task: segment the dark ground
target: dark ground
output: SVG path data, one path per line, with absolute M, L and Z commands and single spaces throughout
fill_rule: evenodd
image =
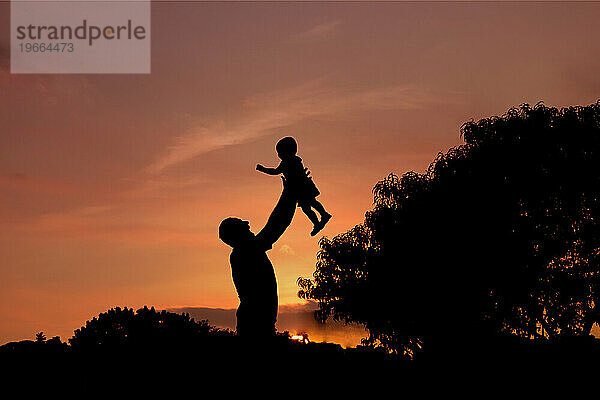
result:
M 594 338 L 574 339 L 552 344 L 524 343 L 511 339 L 496 343 L 493 347 L 481 345 L 460 353 L 449 353 L 440 358 L 427 355 L 411 361 L 388 355 L 381 351 L 365 348 L 343 349 L 339 345 L 322 343 L 301 343 L 282 338 L 266 343 L 244 341 L 235 336 L 208 337 L 202 343 L 148 344 L 136 346 L 100 346 L 94 349 L 76 350 L 56 339 L 44 342 L 24 341 L 10 343 L 0 347 L 1 382 L 3 388 L 15 388 L 23 395 L 45 395 L 49 393 L 68 395 L 133 395 L 170 393 L 169 398 L 179 398 L 184 395 L 200 395 L 209 388 L 215 388 L 224 393 L 259 394 L 276 388 L 301 392 L 322 386 L 330 394 L 343 392 L 350 394 L 365 387 L 385 388 L 400 385 L 423 385 L 423 379 L 435 377 L 447 380 L 454 385 L 503 385 L 516 383 L 504 378 L 507 373 L 529 379 L 544 371 L 569 370 L 586 367 L 596 371 L 600 358 L 600 341 Z M 431 389 L 426 382 L 423 389 Z

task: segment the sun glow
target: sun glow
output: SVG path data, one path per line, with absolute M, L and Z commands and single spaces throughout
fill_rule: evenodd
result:
M 299 334 L 291 336 L 291 340 L 297 341 L 306 344 L 307 344 L 311 341 L 308 339 L 308 335 L 304 334 Z

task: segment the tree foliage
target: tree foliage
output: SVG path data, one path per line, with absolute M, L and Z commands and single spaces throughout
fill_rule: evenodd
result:
M 135 313 L 133 309 L 116 307 L 86 322 L 86 326 L 76 330 L 73 337 L 68 340 L 74 350 L 89 349 L 106 349 L 124 347 L 141 347 L 150 346 L 161 347 L 178 345 L 183 346 L 200 343 L 200 340 L 209 336 L 222 335 L 233 335 L 233 332 L 212 327 L 207 320 L 196 321 L 187 314 L 179 314 L 168 312 L 164 310 L 158 312 L 152 307 L 139 308 Z
M 47 339 L 43 331 L 41 331 L 35 335 L 36 341 L 36 342 L 41 343 L 42 343 L 46 342 L 46 338 Z
M 587 106 L 576 106 L 560 109 L 539 104 L 532 107 L 526 104 L 510 109 L 503 115 L 465 123 L 461 128 L 463 144 L 438 155 L 424 174 L 409 172 L 400 177 L 392 174 L 374 186 L 374 209 L 367 212 L 363 223 L 332 239 L 322 238 L 313 279 L 299 279 L 300 297 L 317 300 L 320 306 L 317 317 L 363 323 L 370 330 L 369 342 L 381 344 L 389 350 L 410 355 L 422 347 L 472 342 L 474 338 L 495 337 L 509 334 L 531 339 L 587 335 L 600 316 L 600 102 Z

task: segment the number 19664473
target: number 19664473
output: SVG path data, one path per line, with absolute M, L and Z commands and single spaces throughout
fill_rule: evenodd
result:
M 19 44 L 20 50 L 22 52 L 46 53 L 61 52 L 74 52 L 74 44 L 70 42 L 52 43 L 38 43 L 36 42 L 32 43 L 28 42 Z

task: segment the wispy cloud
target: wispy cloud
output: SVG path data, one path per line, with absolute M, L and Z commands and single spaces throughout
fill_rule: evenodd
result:
M 27 224 L 20 225 L 20 229 L 28 232 L 39 233 L 50 233 L 63 237 L 82 238 L 122 243 L 126 242 L 131 243 L 172 244 L 201 248 L 214 239 L 215 234 L 170 226 L 160 226 L 150 223 L 141 223 L 135 220 L 122 223 L 111 221 L 111 208 L 100 206 L 96 209 L 84 209 L 74 210 L 63 213 L 46 214 Z M 109 219 L 108 223 L 105 219 Z
M 138 176 L 125 178 L 122 180 L 130 186 L 119 194 L 120 199 L 126 201 L 130 201 L 142 198 L 168 198 L 172 192 L 180 192 L 184 190 L 204 185 L 210 181 L 204 174 L 196 174 L 188 176 L 169 176 L 164 174 L 160 175 L 151 175 L 143 174 L 143 176 Z
M 290 246 L 286 244 L 284 244 L 280 247 L 279 251 L 281 254 L 289 256 L 293 256 L 296 254 L 293 248 Z
M 293 40 L 305 41 L 322 40 L 333 36 L 337 29 L 341 25 L 341 21 L 331 21 L 314 26 L 309 29 L 298 34 L 294 36 Z
M 382 110 L 416 109 L 437 99 L 434 94 L 411 85 L 395 86 L 365 90 L 357 90 L 339 89 L 326 85 L 322 79 L 316 79 L 294 87 L 249 97 L 242 101 L 243 110 L 237 118 L 228 120 L 208 121 L 192 127 L 176 139 L 174 143 L 150 165 L 145 170 L 151 173 L 158 173 L 171 166 L 191 159 L 204 153 L 232 145 L 241 144 L 269 134 L 275 129 L 292 126 L 304 120 L 317 117 L 338 118 L 360 112 Z

